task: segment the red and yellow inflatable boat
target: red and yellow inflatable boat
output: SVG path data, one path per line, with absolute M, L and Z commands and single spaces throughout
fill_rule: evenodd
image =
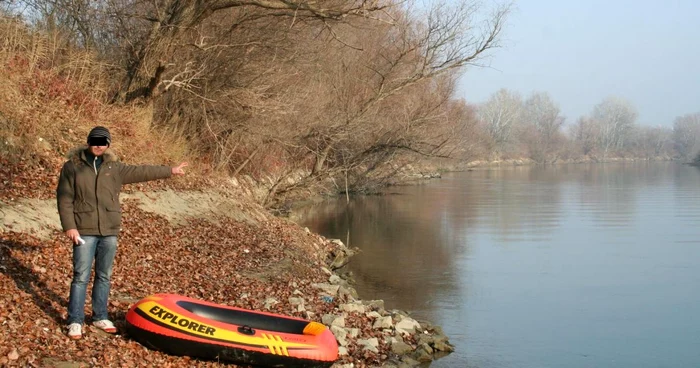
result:
M 338 347 L 335 337 L 325 325 L 296 318 L 220 305 L 172 294 L 156 294 L 143 299 L 131 307 L 126 316 L 127 331 L 129 335 L 147 347 L 175 355 L 183 355 L 234 362 L 253 365 L 287 367 L 330 367 L 338 356 Z

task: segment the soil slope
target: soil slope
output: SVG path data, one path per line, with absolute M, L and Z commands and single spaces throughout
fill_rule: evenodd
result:
M 122 201 L 123 225 L 114 271 L 110 305 L 111 317 L 123 331 L 124 313 L 134 302 L 152 293 L 174 293 L 244 308 L 263 310 L 310 319 L 318 319 L 335 307 L 334 303 L 323 302 L 313 284 L 328 281 L 327 258 L 335 244 L 292 223 L 269 215 L 261 208 L 218 190 L 177 192 L 171 189 L 126 195 Z M 219 366 L 218 362 L 208 362 L 166 355 L 146 348 L 125 336 L 108 336 L 89 326 L 81 341 L 67 339 L 64 329 L 68 291 L 71 279 L 71 245 L 61 232 L 54 199 L 11 200 L 5 197 L 0 203 L 0 361 L 0 365 L 23 366 Z M 287 302 L 293 294 L 307 299 L 303 311 Z M 368 364 L 377 363 L 379 358 L 354 357 L 352 349 L 343 361 L 364 360 Z M 89 316 L 89 300 L 85 310 Z

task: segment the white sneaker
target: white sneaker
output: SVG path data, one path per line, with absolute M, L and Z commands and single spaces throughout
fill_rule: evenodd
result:
M 113 323 L 109 320 L 105 319 L 106 320 L 101 320 L 93 322 L 93 326 L 94 326 L 108 333 L 112 333 L 112 334 L 117 332 L 117 330 Z
M 75 339 L 80 339 L 82 336 L 82 324 L 78 323 L 72 323 L 68 325 L 68 332 L 67 334 L 70 338 Z

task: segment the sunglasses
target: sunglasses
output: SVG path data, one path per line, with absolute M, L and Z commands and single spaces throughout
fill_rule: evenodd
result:
M 103 137 L 92 137 L 88 139 L 88 145 L 91 146 L 108 146 L 109 142 L 107 138 Z

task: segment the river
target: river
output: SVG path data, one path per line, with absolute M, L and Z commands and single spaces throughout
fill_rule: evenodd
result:
M 476 170 L 451 174 L 417 185 L 388 188 L 383 196 L 363 196 L 329 201 L 298 211 L 299 222 L 313 231 L 361 249 L 349 265 L 357 281 L 356 288 L 363 299 L 384 299 L 387 309 L 400 309 L 443 327 L 457 351 L 432 363 L 431 367 L 517 368 L 576 367 L 700 367 L 700 169 L 673 162 L 525 166 Z

